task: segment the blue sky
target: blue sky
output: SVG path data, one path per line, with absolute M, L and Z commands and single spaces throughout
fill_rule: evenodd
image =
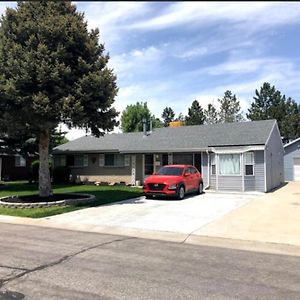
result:
M 155 2 L 74 2 L 79 10 L 85 13 L 89 28 L 100 28 L 101 39 L 110 55 L 110 67 L 114 69 L 118 79 L 119 92 L 115 104 L 118 111 L 122 111 L 127 105 L 146 100 L 151 111 L 159 118 L 165 106 L 171 106 L 177 114 L 186 113 L 193 100 L 197 99 L 204 108 L 209 103 L 217 103 L 217 99 L 222 97 L 225 90 L 229 89 L 236 94 L 241 103 L 243 111 L 246 112 L 253 99 L 255 89 L 260 87 L 264 81 L 268 81 L 288 96 L 293 97 L 299 104 L 300 98 L 300 43 L 298 38 L 300 27 L 300 3 L 293 2 Z M 71 139 L 83 135 L 83 131 L 73 130 L 66 136 Z M 15 3 L 0 3 L 0 14 L 6 5 L 13 6 Z

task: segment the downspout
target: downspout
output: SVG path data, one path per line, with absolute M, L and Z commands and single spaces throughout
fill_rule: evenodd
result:
M 206 150 L 206 151 L 208 158 L 208 169 L 207 167 L 208 173 L 208 183 L 206 187 L 204 187 L 204 189 L 208 189 L 210 186 L 210 156 L 208 150 Z

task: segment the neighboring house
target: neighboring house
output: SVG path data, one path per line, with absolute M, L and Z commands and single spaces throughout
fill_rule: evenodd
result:
M 27 180 L 29 179 L 29 175 L 31 163 L 34 159 L 33 157 L 24 158 L 20 155 L 6 154 L 0 154 L 0 176 L 1 180 L 6 180 L 4 181 L 13 180 Z
M 161 128 L 154 129 L 153 132 L 141 132 L 117 134 L 108 134 L 99 138 L 85 136 L 55 148 L 53 152 L 55 166 L 62 165 L 67 165 L 71 167 L 73 176 L 83 181 L 90 181 L 123 182 L 134 185 L 138 180 L 141 184 L 147 176 L 158 170 L 161 166 L 169 164 L 191 164 L 196 166 L 202 174 L 205 188 L 214 190 L 231 191 L 256 191 L 267 192 L 283 183 L 283 147 L 276 120 L 232 123 Z
M 285 153 L 284 154 L 284 175 L 285 181 L 300 181 L 300 138 L 297 139 L 285 145 L 284 146 Z

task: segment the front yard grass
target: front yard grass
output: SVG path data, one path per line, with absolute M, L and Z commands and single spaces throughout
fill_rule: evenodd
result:
M 96 201 L 92 203 L 88 204 L 49 207 L 45 208 L 17 209 L 0 207 L 0 215 L 5 215 L 35 218 L 40 218 L 73 211 L 85 208 L 97 206 L 137 197 L 142 196 L 142 189 L 136 187 L 118 186 L 105 186 L 83 185 L 53 185 L 53 193 L 86 193 L 96 195 Z M 23 195 L 32 195 L 38 193 L 38 186 L 35 184 L 29 184 L 25 182 L 9 182 L 2 186 L 0 192 L 0 197 L 16 195 L 20 196 Z

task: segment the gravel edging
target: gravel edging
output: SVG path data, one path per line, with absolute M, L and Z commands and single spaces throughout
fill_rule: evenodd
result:
M 80 198 L 68 199 L 50 202 L 46 202 L 26 203 L 13 203 L 5 202 L 5 198 L 6 200 L 12 196 L 8 196 L 0 198 L 0 207 L 11 208 L 39 208 L 57 206 L 75 205 L 78 204 L 88 204 L 93 202 L 97 199 L 96 198 L 95 196 L 90 194 L 76 193 L 67 193 L 70 195 L 86 197 L 84 198 Z

